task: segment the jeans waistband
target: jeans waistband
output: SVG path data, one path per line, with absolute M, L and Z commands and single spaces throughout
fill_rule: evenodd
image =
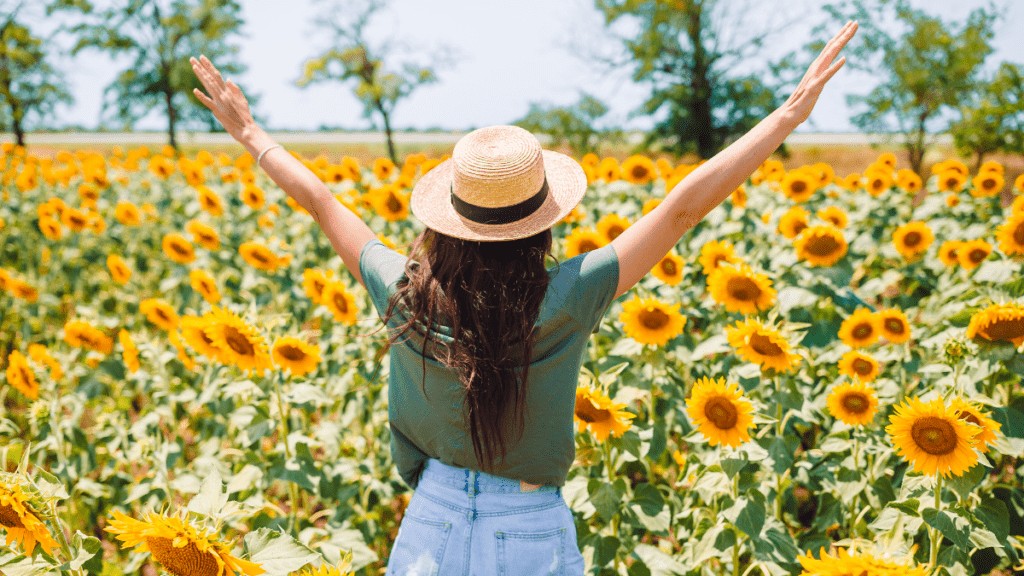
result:
M 426 463 L 421 474 L 420 482 L 425 479 L 452 487 L 473 494 L 484 492 L 495 493 L 516 493 L 525 492 L 534 493 L 553 492 L 561 494 L 561 487 L 554 485 L 542 485 L 538 488 L 527 488 L 523 491 L 520 480 L 493 475 L 485 472 L 446 464 L 434 458 L 429 458 Z

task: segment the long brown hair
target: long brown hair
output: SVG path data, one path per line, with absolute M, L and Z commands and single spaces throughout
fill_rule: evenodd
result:
M 519 240 L 487 242 L 463 240 L 426 228 L 412 243 L 404 277 L 400 279 L 383 318 L 385 326 L 395 313 L 399 302 L 404 304 L 408 321 L 389 332 L 388 346 L 392 345 L 411 328 L 424 339 L 422 347 L 424 393 L 427 355 L 446 366 L 457 370 L 466 394 L 463 406 L 477 460 L 484 471 L 494 470 L 498 455 L 504 460 L 509 440 L 503 436 L 503 425 L 511 407 L 515 423 L 516 442 L 521 437 L 524 425 L 523 405 L 531 355 L 536 336 L 536 322 L 549 281 L 545 260 L 551 254 L 552 234 L 550 229 Z M 435 322 L 451 327 L 451 346 L 433 336 Z

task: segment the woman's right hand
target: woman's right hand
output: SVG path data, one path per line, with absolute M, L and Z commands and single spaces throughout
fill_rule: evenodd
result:
M 205 55 L 201 55 L 199 59 L 191 57 L 190 62 L 195 73 L 209 94 L 208 96 L 196 87 L 193 92 L 197 99 L 212 112 L 215 117 L 235 140 L 244 144 L 243 140 L 247 134 L 257 127 L 251 115 L 249 104 L 241 90 L 235 83 L 230 80 L 225 81 L 219 71 Z
M 791 122 L 794 128 L 806 120 L 809 116 L 825 84 L 845 63 L 845 56 L 833 64 L 833 60 L 856 32 L 858 25 L 856 21 L 850 21 L 828 42 L 822 51 L 809 68 L 795 90 L 781 108 L 785 118 Z

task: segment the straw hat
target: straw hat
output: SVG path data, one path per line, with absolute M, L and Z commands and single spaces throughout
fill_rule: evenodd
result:
M 467 240 L 486 241 L 512 240 L 527 237 L 552 227 L 569 213 L 581 200 L 587 188 L 587 178 L 581 166 L 569 156 L 542 148 L 536 137 L 527 130 L 512 125 L 499 125 L 477 129 L 465 135 L 455 144 L 451 158 L 439 164 L 418 180 L 412 192 L 410 206 L 414 215 L 428 227 L 447 235 Z

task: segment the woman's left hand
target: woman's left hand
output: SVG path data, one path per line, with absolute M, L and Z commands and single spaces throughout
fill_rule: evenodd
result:
M 199 59 L 191 57 L 190 62 L 195 73 L 209 94 L 209 96 L 197 88 L 192 91 L 199 101 L 212 111 L 217 120 L 223 125 L 225 129 L 236 141 L 243 142 L 243 138 L 256 127 L 250 111 L 249 103 L 237 85 L 230 80 L 225 81 L 209 59 L 202 54 Z

